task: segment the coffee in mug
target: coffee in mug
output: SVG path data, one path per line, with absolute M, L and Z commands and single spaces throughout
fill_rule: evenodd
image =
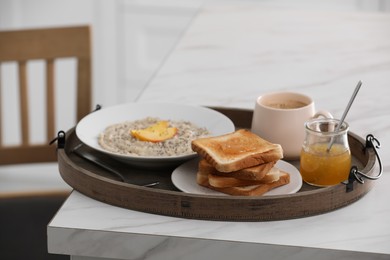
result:
M 294 100 L 287 100 L 283 102 L 271 102 L 268 104 L 264 104 L 267 106 L 272 107 L 270 108 L 285 109 L 291 109 L 303 107 L 307 105 L 306 103 L 300 101 Z
M 277 143 L 281 145 L 283 149 L 285 159 L 290 160 L 295 160 L 299 159 L 302 146 L 305 136 L 305 130 L 304 125 L 309 119 L 321 116 L 328 118 L 333 118 L 329 112 L 325 111 L 321 111 L 315 112 L 315 108 L 314 101 L 308 96 L 299 93 L 289 92 L 277 92 L 262 95 L 257 98 L 253 115 L 251 131 L 263 138 L 273 143 Z

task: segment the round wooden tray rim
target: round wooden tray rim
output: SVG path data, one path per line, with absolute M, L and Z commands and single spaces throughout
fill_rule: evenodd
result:
M 264 221 L 281 220 L 311 216 L 328 212 L 348 205 L 358 200 L 372 189 L 374 182 L 369 180 L 363 184 L 354 183 L 354 188 L 352 192 L 346 192 L 346 184 L 341 184 L 307 191 L 303 191 L 293 194 L 265 196 L 258 197 L 205 195 L 185 193 L 178 191 L 150 188 L 122 182 L 101 176 L 78 165 L 67 156 L 71 148 L 69 144 L 75 138 L 74 129 L 70 129 L 66 135 L 71 141 L 67 141 L 64 149 L 58 149 L 58 159 L 60 174 L 65 181 L 76 190 L 94 199 L 113 205 L 125 208 L 150 213 L 178 217 L 209 220 L 242 221 Z M 361 170 L 366 173 L 372 174 L 376 160 L 375 153 L 370 149 L 365 149 L 365 140 L 353 133 L 349 133 L 349 137 L 354 141 L 352 153 L 357 155 L 364 166 Z

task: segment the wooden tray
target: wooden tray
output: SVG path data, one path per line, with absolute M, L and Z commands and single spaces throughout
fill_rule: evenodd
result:
M 113 205 L 134 210 L 163 215 L 186 218 L 212 220 L 241 221 L 264 221 L 289 219 L 315 215 L 331 211 L 348 205 L 358 200 L 368 192 L 374 186 L 374 181 L 366 180 L 364 184 L 355 183 L 352 191 L 346 193 L 346 185 L 342 184 L 324 188 L 317 188 L 304 184 L 299 192 L 295 194 L 257 197 L 225 196 L 214 196 L 183 193 L 175 188 L 171 181 L 172 168 L 159 171 L 135 169 L 91 149 L 87 147 L 82 148 L 98 157 L 103 161 L 124 174 L 130 179 L 127 184 L 107 171 L 79 157 L 70 151 L 80 142 L 72 128 L 66 134 L 66 140 L 64 149 L 58 149 L 58 160 L 60 174 L 65 181 L 76 190 L 94 199 Z M 350 132 L 349 143 L 355 165 L 363 172 L 372 176 L 376 158 L 373 149 L 365 149 L 365 140 Z M 212 108 L 230 117 L 237 128 L 250 128 L 253 111 L 240 109 Z M 152 188 L 140 186 L 140 184 L 159 180 L 160 184 Z

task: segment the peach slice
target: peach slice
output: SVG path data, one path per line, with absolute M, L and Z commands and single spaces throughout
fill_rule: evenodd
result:
M 155 124 L 144 129 L 136 130 L 131 130 L 131 134 L 136 138 L 141 141 L 157 142 L 161 142 L 169 139 L 174 137 L 177 133 L 178 129 L 174 127 L 168 127 L 169 125 L 168 121 L 160 121 Z

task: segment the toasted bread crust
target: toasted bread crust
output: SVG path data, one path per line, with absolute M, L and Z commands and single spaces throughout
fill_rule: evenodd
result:
M 272 169 L 276 162 L 277 161 L 274 161 L 262 164 L 232 172 L 220 172 L 216 169 L 204 159 L 201 159 L 198 166 L 200 172 L 207 172 L 205 173 L 221 176 L 229 177 L 233 177 L 237 179 L 246 180 L 259 180 L 263 179 L 266 174 Z
M 242 169 L 269 162 L 276 161 L 283 158 L 283 152 L 281 146 L 277 144 L 273 144 L 263 139 L 246 129 L 241 129 L 232 133 L 220 136 L 196 139 L 192 143 L 192 149 L 200 155 L 220 172 L 230 172 L 237 171 Z
M 242 187 L 233 187 L 219 188 L 211 186 L 208 182 L 199 183 L 199 185 L 227 194 L 237 196 L 260 196 L 269 191 L 277 187 L 279 187 L 288 184 L 290 181 L 290 176 L 288 173 L 281 171 L 280 177 L 279 180 L 271 183 L 255 185 L 248 186 Z M 198 176 L 202 174 L 198 172 Z
M 279 180 L 280 176 L 280 170 L 275 167 L 270 171 L 260 180 L 244 180 L 233 177 L 217 176 L 219 175 L 209 174 L 208 177 L 208 181 L 211 186 L 220 188 L 229 187 L 240 187 L 254 185 L 265 184 L 274 182 Z
M 198 171 L 196 178 L 196 182 L 200 185 L 206 187 L 210 186 L 209 185 L 208 176 L 209 175 L 202 172 Z

